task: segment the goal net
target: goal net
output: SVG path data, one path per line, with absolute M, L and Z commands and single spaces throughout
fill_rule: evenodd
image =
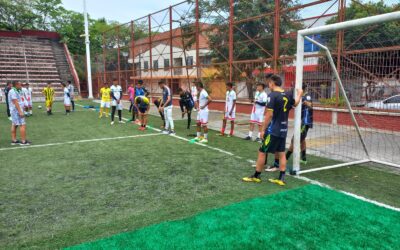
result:
M 306 140 L 301 142 L 301 132 L 303 123 L 300 104 L 295 111 L 293 169 L 299 174 L 357 164 L 373 162 L 379 164 L 383 164 L 400 169 L 400 15 L 400 11 L 298 31 L 296 67 L 296 89 L 305 86 L 305 90 L 311 97 L 313 101 L 313 127 L 309 130 Z M 305 148 L 308 156 L 306 165 L 302 160 L 301 149 Z M 312 52 L 305 52 L 305 46 L 314 46 Z

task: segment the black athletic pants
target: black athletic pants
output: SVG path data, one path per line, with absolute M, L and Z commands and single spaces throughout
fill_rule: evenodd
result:
M 111 120 L 114 121 L 115 113 L 117 106 L 112 106 L 111 115 Z M 118 110 L 118 113 L 119 121 L 122 121 L 122 110 Z

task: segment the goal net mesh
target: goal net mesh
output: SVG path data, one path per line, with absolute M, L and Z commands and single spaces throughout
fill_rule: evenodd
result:
M 305 41 L 304 65 L 303 70 L 303 85 L 307 85 L 306 91 L 313 99 L 313 128 L 309 130 L 306 141 L 307 153 L 316 156 L 306 160 L 308 164 L 301 164 L 301 170 L 305 170 L 311 167 L 316 168 L 348 162 L 371 159 L 394 164 L 400 164 L 400 20 L 366 26 L 362 26 L 338 31 L 309 35 L 308 37 L 327 47 L 330 51 L 355 117 L 357 123 L 360 129 L 361 138 L 352 119 L 343 94 L 340 90 L 338 81 L 330 64 L 326 52 L 319 46 L 309 41 Z M 361 143 L 363 139 L 366 146 L 366 151 Z

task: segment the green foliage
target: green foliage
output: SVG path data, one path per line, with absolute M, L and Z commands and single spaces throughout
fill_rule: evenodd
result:
M 337 100 L 336 102 L 336 97 L 332 97 L 330 98 L 320 98 L 319 101 L 322 105 L 327 106 L 336 106 Z M 345 101 L 343 97 L 339 97 L 338 106 L 341 107 L 345 106 Z

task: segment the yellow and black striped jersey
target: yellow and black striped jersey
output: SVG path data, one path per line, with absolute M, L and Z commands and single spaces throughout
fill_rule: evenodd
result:
M 49 87 L 45 87 L 42 92 L 44 95 L 46 100 L 53 100 L 54 96 L 54 92 L 55 93 L 53 88 Z

